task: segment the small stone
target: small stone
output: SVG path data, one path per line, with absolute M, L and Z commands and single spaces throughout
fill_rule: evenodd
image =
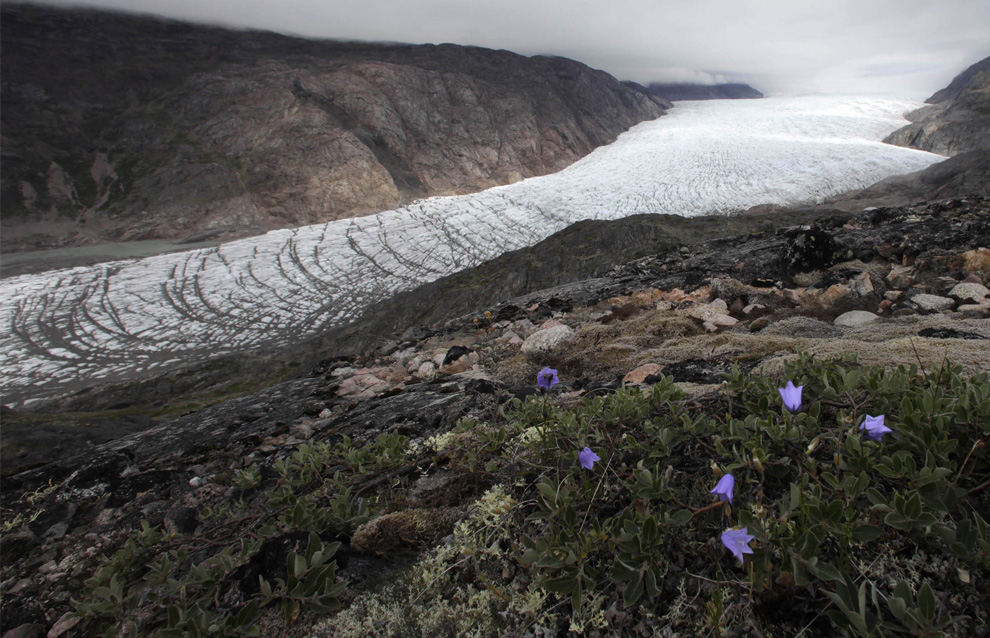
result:
M 416 371 L 415 374 L 418 378 L 425 380 L 432 380 L 436 375 L 436 368 L 433 361 L 427 361 L 422 363 Z
M 946 310 L 950 310 L 955 306 L 955 302 L 951 298 L 928 294 L 916 294 L 907 302 L 912 305 L 920 311 L 927 313 L 934 313 Z
M 202 486 L 206 484 L 206 482 L 203 478 L 196 476 L 189 480 L 188 484 L 192 487 L 197 488 Z
M 867 311 L 853 310 L 840 315 L 833 321 L 833 325 L 844 327 L 857 327 L 875 321 L 879 318 L 876 314 Z
M 862 272 L 851 280 L 849 286 L 853 294 L 860 297 L 866 296 L 874 292 L 875 289 L 870 278 L 869 274 L 865 272 Z
M 73 612 L 66 612 L 52 627 L 47 634 L 47 638 L 58 638 L 79 624 L 82 620 L 82 616 L 77 615 Z
M 884 299 L 893 302 L 899 301 L 903 296 L 903 291 L 895 290 L 891 290 L 884 293 Z
M 834 284 L 824 291 L 821 297 L 821 302 L 826 305 L 833 305 L 838 301 L 852 295 L 852 291 L 850 287 L 843 284 Z
M 47 544 L 55 542 L 63 538 L 66 534 L 69 528 L 68 523 L 64 522 L 54 524 L 50 527 L 42 534 L 41 539 L 43 543 Z
M 961 303 L 980 303 L 988 297 L 990 297 L 990 289 L 980 284 L 970 283 L 960 283 L 955 286 L 949 291 L 948 295 Z
M 906 307 L 902 307 L 892 312 L 892 317 L 897 317 L 910 316 L 918 314 L 917 310 L 913 308 Z
M 971 273 L 979 273 L 990 274 L 990 248 L 982 247 L 973 250 L 967 251 L 956 256 L 953 261 L 959 260 L 959 269 Z
M 725 300 L 721 299 L 716 299 L 707 305 L 709 307 L 721 313 L 728 314 L 729 310 L 728 306 Z
M 911 266 L 902 266 L 894 265 L 886 278 L 889 285 L 894 289 L 903 290 L 909 288 L 914 281 L 914 268 Z
M 957 307 L 957 312 L 967 316 L 971 316 L 976 318 L 980 318 L 990 316 L 990 304 L 964 304 Z
M 539 330 L 528 337 L 521 346 L 521 351 L 525 354 L 531 355 L 536 354 L 552 352 L 571 338 L 574 332 L 570 327 L 563 325 L 559 325 L 543 330 Z
M 6 632 L 2 636 L 2 638 L 40 638 L 44 632 L 44 626 L 36 623 L 25 623 Z
M 388 356 L 396 352 L 399 348 L 399 344 L 394 341 L 387 341 L 380 347 L 379 351 L 382 356 Z
M 647 377 L 657 374 L 662 369 L 661 365 L 651 363 L 642 365 L 627 373 L 623 378 L 623 383 L 630 384 L 636 384 L 643 383 Z

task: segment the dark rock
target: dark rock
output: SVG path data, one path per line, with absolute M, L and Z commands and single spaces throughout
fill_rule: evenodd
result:
M 441 367 L 447 366 L 456 361 L 460 358 L 472 352 L 470 349 L 459 345 L 455 345 L 448 349 L 442 362 Z
M 959 339 L 986 340 L 984 336 L 974 333 L 957 330 L 949 328 L 928 328 L 920 330 L 918 335 L 922 337 L 941 339 Z
M 816 229 L 790 231 L 787 235 L 787 242 L 782 257 L 784 268 L 789 274 L 824 269 L 835 263 L 837 246 L 831 234 L 823 230 Z
M 2 634 L 2 638 L 39 638 L 44 634 L 45 626 L 38 623 L 26 623 L 9 630 Z
M 727 368 L 706 360 L 692 359 L 665 366 L 660 375 L 672 377 L 675 382 L 686 382 L 702 384 L 721 384 L 730 372 Z M 660 380 L 661 376 L 647 377 L 647 383 L 655 383 Z
M 692 100 L 729 99 L 756 99 L 765 97 L 762 93 L 746 84 L 738 83 L 728 83 L 708 85 L 689 83 L 651 83 L 646 88 L 652 93 L 670 101 Z
M 28 553 L 40 544 L 41 542 L 36 534 L 27 527 L 23 527 L 18 530 L 10 532 L 0 536 L 0 558 L 5 564 L 9 564 L 12 560 Z
M 198 525 L 198 513 L 195 508 L 182 506 L 172 506 L 164 517 L 164 523 L 165 529 L 171 533 L 180 534 L 185 534 L 192 533 Z

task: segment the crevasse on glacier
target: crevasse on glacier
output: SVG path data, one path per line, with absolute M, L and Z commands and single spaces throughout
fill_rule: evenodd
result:
M 284 343 L 310 335 L 324 326 L 355 319 L 367 305 L 395 293 L 536 242 L 581 219 L 614 219 L 638 213 L 665 213 L 689 216 L 738 210 L 765 203 L 784 205 L 815 201 L 895 175 L 919 170 L 944 158 L 933 154 L 882 144 L 879 140 L 906 122 L 900 115 L 921 104 L 885 98 L 825 97 L 778 98 L 760 100 L 681 102 L 665 117 L 641 124 L 561 172 L 465 196 L 432 198 L 372 216 L 276 232 L 207 249 L 12 278 L 0 282 L 0 351 L 5 362 L 0 374 L 5 403 L 57 396 L 87 385 L 131 378 L 222 353 Z

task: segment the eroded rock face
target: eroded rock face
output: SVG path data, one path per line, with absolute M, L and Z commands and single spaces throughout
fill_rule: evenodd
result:
M 930 97 L 927 101 L 930 105 L 906 115 L 913 123 L 893 133 L 884 140 L 888 143 L 912 147 L 944 155 L 952 156 L 977 149 L 990 149 L 990 58 L 985 58 L 957 76 L 949 86 Z
M 425 196 L 470 192 L 560 170 L 634 124 L 661 115 L 666 102 L 579 63 L 562 58 L 532 57 L 474 47 L 385 45 L 307 41 L 266 33 L 236 32 L 108 13 L 4 6 L 2 19 L 4 156 L 3 160 L 4 250 L 85 244 L 100 240 L 229 238 L 382 211 Z

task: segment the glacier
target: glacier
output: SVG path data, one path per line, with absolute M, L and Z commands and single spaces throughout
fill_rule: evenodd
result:
M 889 176 L 921 170 L 945 157 L 881 143 L 882 138 L 907 123 L 902 114 L 923 105 L 914 101 L 875 97 L 804 96 L 731 101 L 681 102 L 665 116 L 639 125 L 560 172 L 464 196 L 434 197 L 374 215 L 270 233 L 205 249 L 15 277 L 0 281 L 0 385 L 6 405 L 27 405 L 65 395 L 88 386 L 143 378 L 224 354 L 283 346 L 313 335 L 329 326 L 356 319 L 366 306 L 398 292 L 535 243 L 581 219 L 615 219 L 644 212 L 690 216 L 738 211 L 760 204 L 788 205 L 819 202 L 840 192 L 864 187 Z

